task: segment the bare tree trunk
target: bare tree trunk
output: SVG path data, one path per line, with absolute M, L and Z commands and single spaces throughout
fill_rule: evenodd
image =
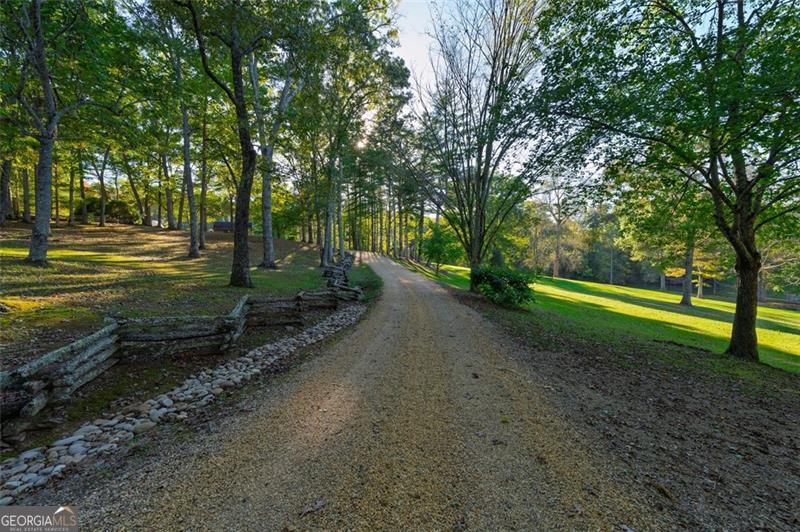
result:
M 248 238 L 249 230 L 250 198 L 256 166 L 256 153 L 251 140 L 249 128 L 249 115 L 246 107 L 244 85 L 242 75 L 242 62 L 243 58 L 237 43 L 233 45 L 231 56 L 231 67 L 234 89 L 234 104 L 237 120 L 237 128 L 242 159 L 242 170 L 236 193 L 236 208 L 234 224 L 234 253 L 230 281 L 231 286 L 252 287 L 250 272 L 249 242 Z
M 420 198 L 420 207 L 418 220 L 417 237 L 417 241 L 415 251 L 416 260 L 419 262 L 421 261 L 421 251 L 424 232 L 424 198 Z
M 81 200 L 82 205 L 81 212 L 81 224 L 88 224 L 88 207 L 86 201 L 84 175 L 83 161 L 82 156 L 82 152 L 79 151 L 78 155 L 79 159 L 78 161 L 79 183 L 80 188 L 79 193 Z
M 698 280 L 697 293 L 696 297 L 699 299 L 703 299 L 703 282 L 704 284 L 703 276 L 701 272 L 698 272 Z
M 128 180 L 137 208 L 143 226 L 149 225 L 147 218 L 148 217 L 145 211 L 145 207 L 138 192 L 133 176 L 132 168 L 126 157 L 123 157 L 123 164 Z
M 188 256 L 190 258 L 196 258 L 200 257 L 198 233 L 198 217 L 194 194 L 192 174 L 191 173 L 190 148 L 188 110 L 185 103 L 181 103 L 182 119 L 183 149 L 184 173 L 184 186 L 186 193 L 188 203 L 190 222 L 190 242 Z M 181 208 L 184 203 L 181 202 Z
M 200 206 L 199 249 L 206 249 L 207 217 L 207 206 L 208 172 L 207 149 L 208 138 L 207 129 L 208 118 L 207 118 L 208 96 L 204 99 L 202 128 L 201 161 L 201 181 Z
M 553 263 L 553 277 L 556 278 L 560 277 L 561 248 L 561 224 L 557 219 L 556 224 L 556 240 L 555 255 Z
M 660 272 L 659 278 L 660 282 L 660 290 L 666 290 L 666 277 L 664 273 Z
M 186 189 L 186 183 L 184 178 L 182 178 L 180 192 L 179 197 L 179 201 L 177 221 L 177 229 L 182 231 L 183 227 L 184 204 Z
M 176 229 L 176 224 L 174 216 L 174 208 L 172 184 L 172 180 L 169 171 L 169 166 L 167 163 L 167 158 L 165 153 L 161 153 L 161 157 L 163 181 L 165 192 L 166 205 L 165 205 L 167 217 L 167 226 L 168 230 L 172 230 Z
M 11 175 L 11 159 L 3 159 L 0 171 L 0 226 L 5 225 L 11 211 L 10 181 Z
M 163 180 L 161 175 L 163 171 L 159 171 L 159 176 L 157 198 L 157 224 L 159 229 L 162 228 L 162 200 Z
M 275 139 L 279 130 L 283 115 L 293 95 L 290 89 L 291 77 L 287 76 L 285 80 L 279 101 L 276 107 L 269 136 L 267 133 L 265 121 L 260 102 L 257 68 L 255 60 L 255 55 L 251 53 L 249 60 L 249 70 L 254 96 L 254 109 L 256 117 L 262 163 L 262 199 L 263 257 L 260 267 L 276 269 L 272 219 L 272 197 L 271 176 L 273 169 L 273 155 Z
M 324 241 L 323 266 L 330 266 L 333 262 L 333 253 L 332 246 L 333 234 L 332 236 L 334 211 L 335 208 L 332 194 L 327 204 L 324 237 Z
M 102 164 L 98 176 L 100 184 L 100 219 L 99 226 L 105 226 L 106 218 L 106 199 L 107 201 L 104 176 L 110 151 L 110 147 L 106 147 L 103 156 Z
M 55 140 L 54 136 L 42 136 L 39 140 L 39 156 L 36 168 L 35 193 L 35 209 L 36 215 L 32 230 L 32 236 L 27 261 L 36 264 L 45 264 L 47 257 L 47 243 L 50 231 L 50 220 L 51 200 L 50 187 L 51 181 L 52 159 Z
M 691 238 L 687 246 L 684 264 L 685 272 L 683 277 L 682 294 L 682 298 L 679 304 L 686 306 L 692 306 L 692 293 L 693 263 L 694 247 L 693 238 Z
M 53 194 L 55 199 L 54 204 L 54 217 L 56 227 L 60 225 L 60 221 L 59 188 L 58 169 L 58 165 L 54 169 L 53 190 Z
M 339 182 L 337 188 L 337 218 L 338 234 L 339 258 L 341 262 L 345 257 L 345 243 L 344 228 L 342 212 L 342 201 L 341 190 L 343 178 L 343 168 L 341 156 L 339 158 Z
M 757 308 L 758 275 L 760 268 L 760 263 L 746 261 L 737 256 L 735 269 L 737 273 L 737 286 L 736 309 L 733 324 L 731 342 L 727 352 L 735 357 L 758 361 L 757 336 L 756 328 Z
M 33 37 L 30 42 L 31 52 L 30 57 L 39 79 L 42 90 L 42 101 L 44 105 L 45 113 L 43 117 L 39 117 L 40 126 L 38 132 L 39 156 L 36 168 L 35 193 L 36 218 L 32 228 L 32 234 L 27 261 L 34 264 L 46 264 L 47 246 L 50 229 L 50 217 L 51 201 L 50 188 L 52 176 L 53 153 L 59 118 L 57 110 L 56 96 L 45 55 L 45 40 L 41 17 L 41 0 L 34 0 L 30 5 L 30 18 Z
M 71 164 L 69 172 L 69 183 L 68 208 L 69 212 L 68 217 L 68 226 L 74 226 L 74 192 L 75 168 Z
M 383 205 L 379 202 L 378 209 L 378 252 L 382 254 L 383 252 L 383 234 L 384 216 Z
M 23 168 L 22 171 L 23 202 L 23 216 L 22 220 L 26 223 L 31 223 L 32 219 L 31 214 L 30 195 L 30 191 L 29 174 L 27 168 Z
M 152 227 L 152 211 L 150 202 L 151 196 L 151 188 L 149 183 L 145 183 L 144 190 L 144 199 L 143 203 L 144 211 L 144 219 L 143 224 L 148 227 Z

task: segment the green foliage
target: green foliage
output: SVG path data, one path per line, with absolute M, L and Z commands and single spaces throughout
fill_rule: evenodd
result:
M 476 269 L 471 272 L 471 280 L 473 285 L 477 286 L 479 291 L 495 303 L 503 305 L 516 306 L 521 306 L 534 300 L 534 292 L 530 285 L 534 282 L 534 276 L 527 272 L 520 270 L 514 270 L 502 267 L 484 267 Z
M 352 288 L 357 286 L 362 289 L 364 301 L 370 301 L 377 297 L 380 293 L 383 285 L 383 281 L 381 277 L 374 272 L 367 264 L 361 263 L 352 268 L 348 274 L 349 284 Z
M 461 250 L 459 242 L 455 234 L 447 227 L 443 224 L 434 224 L 430 225 L 422 245 L 423 254 L 428 260 L 436 265 L 437 274 L 441 264 L 453 262 L 459 257 Z

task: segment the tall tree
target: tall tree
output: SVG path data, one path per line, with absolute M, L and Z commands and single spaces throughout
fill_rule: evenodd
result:
M 287 109 L 292 99 L 302 87 L 302 80 L 295 80 L 297 74 L 292 64 L 296 58 L 291 53 L 286 56 L 285 73 L 278 99 L 275 105 L 269 130 L 267 130 L 266 118 L 261 101 L 257 63 L 255 53 L 251 53 L 249 60 L 249 72 L 253 93 L 260 152 L 262 159 L 261 165 L 262 183 L 262 220 L 263 242 L 263 255 L 261 267 L 272 269 L 276 268 L 273 237 L 272 208 L 272 182 L 274 146 Z
M 481 264 L 509 213 L 531 193 L 531 186 L 538 177 L 537 163 L 548 150 L 543 138 L 532 141 L 530 137 L 535 119 L 534 114 L 520 112 L 521 96 L 536 70 L 537 59 L 531 38 L 537 31 L 538 2 L 534 0 L 482 0 L 477 2 L 457 4 L 449 17 L 443 16 L 436 27 L 432 85 L 421 91 L 419 120 L 424 146 L 435 163 L 435 173 L 415 172 L 432 202 L 455 231 L 466 252 L 470 267 L 474 270 Z M 530 157 L 528 165 L 514 164 L 524 146 Z
M 250 199 L 256 165 L 256 155 L 249 128 L 248 104 L 246 96 L 243 66 L 249 55 L 262 45 L 272 32 L 272 27 L 267 23 L 268 17 L 263 13 L 256 13 L 239 0 L 233 0 L 223 5 L 203 4 L 202 13 L 194 1 L 183 2 L 176 0 L 176 4 L 185 8 L 189 14 L 189 23 L 196 39 L 203 68 L 207 76 L 222 89 L 234 108 L 242 168 L 236 192 L 236 211 L 234 223 L 234 249 L 230 280 L 231 286 L 251 287 L 248 232 L 249 226 Z M 206 43 L 209 38 L 228 52 L 231 85 L 216 73 L 210 62 L 210 54 Z
M 688 0 L 628 0 L 621 2 L 578 0 L 567 10 L 551 5 L 544 20 L 547 61 L 538 104 L 544 104 L 545 112 L 560 117 L 558 127 L 582 127 L 587 137 L 617 149 L 615 156 L 636 160 L 657 158 L 703 190 L 713 202 L 715 223 L 736 254 L 737 290 L 736 308 L 728 353 L 737 357 L 758 361 L 756 326 L 758 278 L 762 263 L 757 236 L 762 227 L 800 208 L 800 169 L 797 163 L 800 152 L 800 52 L 800 6 L 792 0 L 720 1 L 709 5 Z
M 35 189 L 36 214 L 27 262 L 41 264 L 46 262 L 52 200 L 51 192 L 53 156 L 59 125 L 64 118 L 86 105 L 102 105 L 111 106 L 119 103 L 124 91 L 120 91 L 116 76 L 108 74 L 108 65 L 120 59 L 118 44 L 126 39 L 127 31 L 111 2 L 85 3 L 81 1 L 69 2 L 43 2 L 39 0 L 2 3 L 3 39 L 22 58 L 14 65 L 13 82 L 15 99 L 25 111 L 29 123 L 21 126 L 27 133 L 29 125 L 38 143 L 38 162 L 36 166 Z M 116 89 L 113 97 L 109 91 L 112 86 Z

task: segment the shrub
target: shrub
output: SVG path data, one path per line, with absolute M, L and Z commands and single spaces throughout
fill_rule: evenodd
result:
M 529 284 L 534 283 L 534 275 L 524 271 L 493 267 L 484 267 L 473 270 L 471 274 L 473 283 L 478 289 L 483 294 L 495 303 L 505 305 L 513 305 L 520 306 L 533 300 L 535 294 Z

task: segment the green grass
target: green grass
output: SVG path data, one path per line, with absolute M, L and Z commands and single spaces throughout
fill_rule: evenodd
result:
M 618 341 L 620 336 L 631 336 L 663 344 L 673 343 L 720 353 L 727 347 L 735 305 L 730 301 L 714 298 L 694 299 L 694 306 L 690 308 L 678 305 L 680 296 L 674 293 L 573 280 L 540 278 L 535 285 L 536 301 L 527 307 L 536 319 L 546 319 L 553 323 L 560 322 L 565 334 L 576 335 L 612 344 Z M 761 361 L 778 368 L 800 373 L 800 311 L 759 306 L 758 331 Z M 442 266 L 439 277 L 431 270 L 415 264 L 405 265 L 428 277 L 465 290 L 469 288 L 469 269 L 456 266 Z
M 365 302 L 369 302 L 379 295 L 383 285 L 383 281 L 381 277 L 374 272 L 368 265 L 362 262 L 359 262 L 348 272 L 349 284 L 352 287 L 358 286 L 362 288 Z
M 37 355 L 59 347 L 101 326 L 105 316 L 210 315 L 228 313 L 245 293 L 290 296 L 302 289 L 324 286 L 316 250 L 293 242 L 276 240 L 277 270 L 252 269 L 253 289 L 228 287 L 232 249 L 231 234 L 210 234 L 202 258 L 195 260 L 186 260 L 188 232 L 119 225 L 54 228 L 46 267 L 34 267 L 21 262 L 27 254 L 30 225 L 10 223 L 0 236 L 0 302 L 11 308 L 11 312 L 0 313 L 0 369 L 5 370 L 24 363 Z M 223 359 L 238 356 L 249 348 L 264 344 L 285 333 L 284 329 L 267 327 L 250 330 L 244 335 L 235 349 L 223 354 L 197 356 L 177 355 L 166 357 L 130 357 L 113 367 L 99 379 L 85 386 L 61 412 L 63 422 L 53 429 L 34 432 L 24 444 L 23 449 L 40 445 L 87 420 L 99 417 L 120 396 L 138 401 L 169 389 L 199 368 L 217 365 Z M 258 264 L 261 253 L 260 239 L 254 236 L 251 240 L 251 264 Z
M 0 242 L 0 302 L 12 308 L 12 312 L 0 314 L 0 364 L 5 367 L 57 347 L 100 326 L 105 316 L 193 315 L 222 314 L 230 311 L 244 293 L 267 293 L 280 296 L 293 294 L 302 289 L 323 286 L 323 280 L 317 267 L 317 252 L 293 242 L 276 240 L 279 270 L 252 269 L 253 289 L 228 287 L 232 247 L 231 236 L 227 234 L 210 235 L 202 257 L 196 260 L 186 260 L 188 234 L 183 231 L 169 231 L 153 228 L 113 225 L 102 228 L 96 226 L 60 227 L 53 229 L 47 267 L 33 267 L 22 262 L 27 254 L 30 225 L 12 223 L 4 229 Z M 260 239 L 254 236 L 251 240 L 251 263 L 258 264 L 261 252 Z

